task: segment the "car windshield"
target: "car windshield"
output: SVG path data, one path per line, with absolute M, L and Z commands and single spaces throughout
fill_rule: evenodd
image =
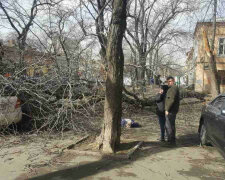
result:
M 224 108 L 225 102 L 225 97 L 223 96 L 219 96 L 221 97 L 216 98 L 211 104 L 213 107 L 221 110 L 222 108 L 223 106 Z

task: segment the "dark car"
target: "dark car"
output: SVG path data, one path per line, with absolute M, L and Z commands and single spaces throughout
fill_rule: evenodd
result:
M 208 104 L 202 109 L 201 117 L 199 125 L 199 130 L 198 130 L 200 138 L 201 144 L 204 145 L 212 144 L 212 145 L 216 146 L 223 156 L 225 159 L 225 93 L 221 94 Z

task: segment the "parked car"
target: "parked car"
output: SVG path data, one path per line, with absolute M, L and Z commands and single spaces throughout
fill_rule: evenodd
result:
M 21 101 L 15 96 L 7 96 L 5 97 L 0 97 L 0 126 L 7 126 L 13 123 L 18 123 L 22 118 Z
M 6 127 L 12 124 L 12 123 L 16 123 L 15 124 L 21 121 L 24 116 L 24 113 L 21 111 L 23 110 L 22 106 L 22 102 L 20 98 L 19 98 L 15 88 L 14 88 L 12 84 L 5 82 L 1 81 L 0 86 L 0 130 L 2 127 Z
M 204 145 L 212 144 L 212 145 L 216 146 L 223 156 L 225 159 L 225 93 L 218 96 L 204 107 L 203 107 L 200 120 L 199 126 L 199 130 L 198 130 L 200 138 L 201 144 Z

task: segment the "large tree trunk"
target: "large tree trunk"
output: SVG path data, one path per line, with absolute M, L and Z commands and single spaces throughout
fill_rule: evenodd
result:
M 139 60 L 141 67 L 140 72 L 141 70 L 140 74 L 141 84 L 141 90 L 143 98 L 144 98 L 144 92 L 146 92 L 146 81 L 145 77 L 146 71 L 146 57 L 144 52 L 139 52 Z
M 212 90 L 213 90 L 212 92 L 212 96 L 215 97 L 220 93 L 220 85 L 219 80 L 218 73 L 216 65 L 216 59 L 214 51 L 215 47 L 215 43 L 216 29 L 216 21 L 217 5 L 217 0 L 214 0 L 214 6 L 213 23 L 213 29 L 212 42 L 210 54 L 210 61 L 209 66 L 212 73 L 212 83 L 213 87 Z
M 140 57 L 139 56 L 139 61 L 141 66 L 141 70 L 140 77 L 142 81 L 143 85 L 145 85 L 145 80 L 146 66 L 146 61 L 145 54 L 143 53 L 139 53 Z
M 18 37 L 17 41 L 19 46 L 19 56 L 20 54 L 19 61 L 19 72 L 20 70 L 22 74 L 26 74 L 25 65 L 25 59 L 24 61 L 25 57 L 25 53 L 26 41 L 26 35 L 23 39 L 19 39 Z
M 150 84 L 150 79 L 152 76 L 152 65 L 151 67 L 152 63 L 153 50 L 151 50 L 149 54 L 149 58 L 148 59 L 149 65 L 147 73 L 147 84 L 150 85 L 151 83 Z
M 214 6 L 213 23 L 213 27 L 212 42 L 211 47 L 210 49 L 209 42 L 207 36 L 206 31 L 203 31 L 203 42 L 204 40 L 206 54 L 208 55 L 209 68 L 211 72 L 211 91 L 212 97 L 216 97 L 220 92 L 220 86 L 219 82 L 217 69 L 216 64 L 216 60 L 214 50 L 215 39 L 216 33 L 216 20 L 217 4 L 217 0 L 214 0 Z
M 210 75 L 211 81 L 211 89 L 212 97 L 216 97 L 220 92 L 218 78 L 216 63 L 216 61 L 215 57 L 213 53 L 210 49 L 208 39 L 205 31 L 203 31 L 203 38 L 205 46 L 205 50 L 208 57 L 207 57 L 209 64 L 209 68 L 211 72 L 211 77 Z
M 96 20 L 95 25 L 96 23 L 96 31 L 99 42 L 101 47 L 100 51 L 101 59 L 102 57 L 102 62 L 105 66 L 106 68 L 107 66 L 106 54 L 107 38 L 105 34 L 105 30 L 104 15 L 104 7 L 106 3 L 106 0 L 97 0 L 97 4 L 99 16 L 98 17 Z
M 126 10 L 127 0 L 114 0 L 113 5 L 113 10 L 111 23 L 110 28 L 110 32 L 108 38 L 106 57 L 108 65 L 107 77 L 106 82 L 106 90 L 104 110 L 104 121 L 103 128 L 100 137 L 98 144 L 103 147 L 103 153 L 111 153 L 115 152 L 116 147 L 120 144 L 121 126 L 122 104 L 123 73 L 124 57 L 122 47 L 122 43 L 123 35 L 125 31 L 126 27 Z
M 139 86 L 138 81 L 139 80 L 138 73 L 138 68 L 137 67 L 133 67 L 135 68 L 134 73 L 135 79 L 134 77 L 135 80 L 135 84 L 137 88 Z M 133 61 L 134 65 L 137 65 L 137 56 L 135 52 L 134 63 Z

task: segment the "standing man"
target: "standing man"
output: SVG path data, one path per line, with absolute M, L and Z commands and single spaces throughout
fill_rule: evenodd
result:
M 160 128 L 161 135 L 160 136 L 159 141 L 164 142 L 165 140 L 165 124 L 166 120 L 165 113 L 165 104 L 166 94 L 168 90 L 168 86 L 166 85 L 161 85 L 160 91 L 159 92 L 156 96 L 155 101 L 156 99 L 156 113 L 158 117 Z
M 176 114 L 178 113 L 179 109 L 180 99 L 179 94 L 179 90 L 177 86 L 175 85 L 175 81 L 174 77 L 170 76 L 167 79 L 167 81 L 169 88 L 167 92 L 165 102 L 165 107 L 166 125 L 166 130 L 168 137 L 168 143 L 171 145 L 176 145 L 176 131 L 175 124 Z

